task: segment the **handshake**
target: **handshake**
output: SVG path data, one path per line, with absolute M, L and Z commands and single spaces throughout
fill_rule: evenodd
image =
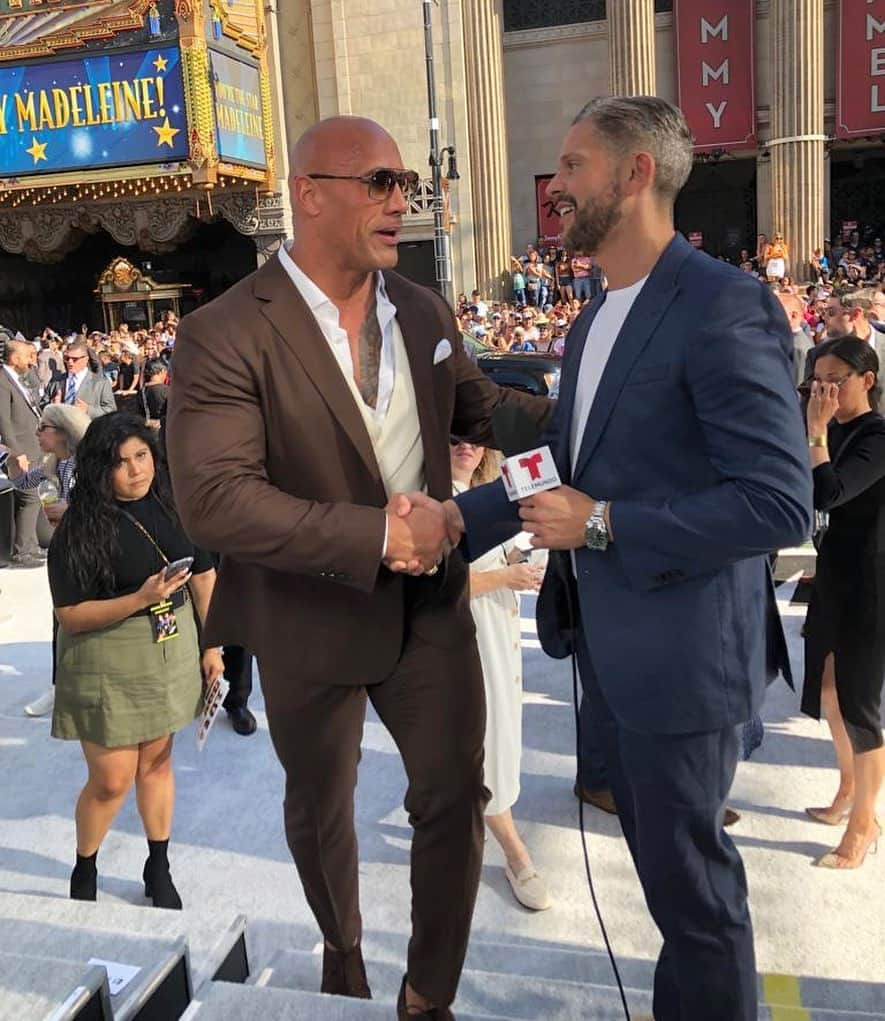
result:
M 386 506 L 387 522 L 387 546 L 383 563 L 389 570 L 414 576 L 435 574 L 440 563 L 452 548 L 458 544 L 464 531 L 464 522 L 460 511 L 452 499 L 441 503 L 420 492 L 395 494 Z

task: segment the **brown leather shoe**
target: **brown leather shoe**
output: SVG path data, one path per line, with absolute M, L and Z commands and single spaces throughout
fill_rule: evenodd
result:
M 579 782 L 575 782 L 574 791 L 575 796 L 585 803 L 597 808 L 611 815 L 617 815 L 617 808 L 612 794 L 610 790 L 589 791 L 582 786 Z
M 323 969 L 321 992 L 345 997 L 371 999 L 372 995 L 368 983 L 360 945 L 357 945 L 350 950 L 345 952 L 334 950 L 324 944 Z
M 723 824 L 726 828 L 734 825 L 741 819 L 741 815 L 735 810 L 730 808 L 726 808 L 724 814 L 724 820 Z
M 406 1002 L 406 990 L 407 976 L 404 975 L 397 1003 L 397 1021 L 456 1021 L 455 1017 L 449 1008 L 433 1007 L 418 1013 L 409 1013 Z

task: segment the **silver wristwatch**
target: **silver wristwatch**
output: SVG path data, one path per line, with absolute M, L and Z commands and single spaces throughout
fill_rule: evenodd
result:
M 598 501 L 592 513 L 585 526 L 585 543 L 588 549 L 594 551 L 605 551 L 611 540 L 604 516 L 608 501 Z

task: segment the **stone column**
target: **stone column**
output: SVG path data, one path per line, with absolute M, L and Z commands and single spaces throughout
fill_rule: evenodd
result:
M 485 297 L 506 298 L 511 239 L 510 193 L 504 98 L 503 51 L 503 17 L 501 0 L 464 0 L 462 11 L 466 72 L 472 215 L 476 272 L 475 286 Z M 468 293 L 474 286 L 466 280 L 463 287 Z
M 772 201 L 771 235 L 782 232 L 790 249 L 789 274 L 799 281 L 809 279 L 813 248 L 821 246 L 826 230 L 824 218 L 824 0 L 770 0 L 771 127 L 769 145 L 771 153 Z
M 654 0 L 610 0 L 606 5 L 609 39 L 610 79 L 610 94 L 627 96 L 656 94 L 655 32 Z

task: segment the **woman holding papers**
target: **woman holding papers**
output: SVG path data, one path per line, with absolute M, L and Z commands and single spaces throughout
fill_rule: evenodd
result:
M 219 649 L 199 650 L 196 615 L 204 621 L 216 578 L 210 555 L 194 548 L 179 523 L 163 481 L 156 471 L 158 455 L 155 430 L 123 412 L 95 419 L 78 448 L 77 483 L 70 492 L 69 507 L 54 535 L 49 554 L 49 577 L 59 629 L 57 648 L 57 691 L 51 732 L 56 738 L 80 740 L 89 774 L 76 808 L 77 860 L 69 888 L 72 899 L 95 900 L 97 885 L 96 857 L 100 844 L 133 785 L 150 850 L 144 870 L 145 894 L 158 907 L 181 909 L 181 900 L 171 879 L 167 854 L 175 795 L 172 761 L 173 734 L 196 718 L 202 705 L 202 679 L 210 685 L 224 670 Z
M 520 792 L 520 763 L 522 747 L 522 658 L 520 636 L 519 591 L 540 589 L 545 569 L 542 565 L 513 561 L 521 553 L 513 540 L 488 552 L 471 565 L 470 580 L 471 607 L 477 630 L 477 640 L 483 671 L 487 708 L 485 743 L 485 784 L 493 793 L 484 820 L 501 847 L 506 859 L 505 874 L 519 903 L 532 910 L 544 910 L 551 905 L 545 882 L 535 868 L 529 852 L 515 828 L 512 811 Z M 495 479 L 499 475 L 498 463 L 493 451 L 468 443 L 453 440 L 451 448 L 453 487 L 456 493 Z

